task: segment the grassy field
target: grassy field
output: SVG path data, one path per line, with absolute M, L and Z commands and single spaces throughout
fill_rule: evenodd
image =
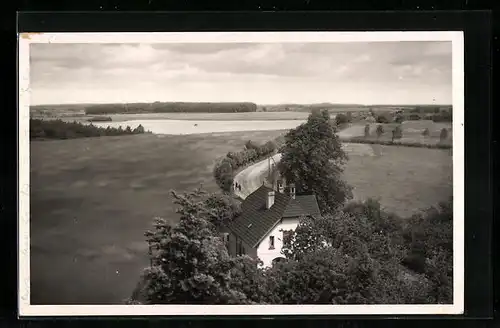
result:
M 452 123 L 437 123 L 430 121 L 406 121 L 401 124 L 395 123 L 390 123 L 386 124 L 372 123 L 370 125 L 370 137 L 364 137 L 364 129 L 365 123 L 355 123 L 345 130 L 341 131 L 340 135 L 345 140 L 352 138 L 372 140 L 389 141 L 392 139 L 392 131 L 399 125 L 402 127 L 403 137 L 397 141 L 404 143 L 436 144 L 440 142 L 440 137 L 441 129 L 446 128 L 448 131 L 448 138 L 443 143 L 451 145 L 453 141 L 452 134 Z M 384 129 L 384 133 L 379 137 L 377 137 L 376 130 L 378 125 L 382 125 Z M 427 127 L 431 135 L 427 136 L 423 136 L 422 133 Z
M 380 199 L 382 205 L 388 210 L 403 216 L 408 216 L 417 211 L 434 205 L 438 202 L 447 200 L 452 194 L 452 157 L 449 150 L 374 145 L 370 145 L 373 149 L 374 156 L 351 156 L 344 172 L 347 182 L 354 187 L 354 195 L 356 199 L 363 200 L 369 197 Z
M 241 132 L 183 136 L 144 135 L 31 142 L 31 304 L 115 304 L 129 296 L 136 284 L 142 269 L 147 265 L 147 247 L 142 233 L 151 226 L 153 217 L 159 216 L 177 220 L 169 192 L 172 188 L 181 191 L 198 187 L 202 182 L 207 190 L 217 190 L 212 174 L 214 160 L 228 152 L 240 149 L 248 139 L 263 142 L 277 137 L 284 131 L 264 131 L 260 132 Z M 452 191 L 451 176 L 452 159 L 448 152 L 441 150 L 369 145 L 356 145 L 353 149 L 373 147 L 375 155 L 370 155 L 365 151 L 352 151 L 345 173 L 347 181 L 355 187 L 355 196 L 361 199 L 368 197 L 380 198 L 383 206 L 402 215 L 409 214 L 447 198 Z
M 208 190 L 217 190 L 212 175 L 212 166 L 215 159 L 229 151 L 240 150 L 248 139 L 264 142 L 277 136 L 283 131 L 221 133 L 216 135 L 168 136 L 145 135 L 31 142 L 31 300 L 33 304 L 117 303 L 129 296 L 136 284 L 142 269 L 147 265 L 147 247 L 143 234 L 151 225 L 153 217 L 158 216 L 177 220 L 169 192 L 172 188 L 180 191 L 198 187 L 202 182 Z

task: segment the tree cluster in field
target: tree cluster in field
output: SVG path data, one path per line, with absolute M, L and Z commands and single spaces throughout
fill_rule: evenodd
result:
M 282 252 L 283 260 L 266 269 L 258 265 L 260 261 L 247 256 L 232 257 L 218 231 L 241 213 L 239 207 L 228 195 L 206 195 L 198 190 L 181 194 L 173 193 L 180 217 L 178 224 L 170 224 L 165 220 L 157 219 L 153 230 L 145 234 L 153 250 L 150 254 L 151 266 L 145 269 L 139 285 L 128 304 L 147 304 L 409 304 L 452 303 L 453 249 L 453 211 L 452 200 L 405 219 L 383 210 L 378 201 L 372 199 L 353 203 L 351 189 L 342 179 L 343 166 L 348 159 L 336 134 L 336 124 L 331 124 L 328 112 L 310 114 L 308 121 L 285 135 L 280 151 L 283 156 L 277 168 L 287 181 L 295 183 L 298 193 L 315 193 L 322 214 L 315 217 L 302 217 L 296 230 L 285 238 Z
M 155 102 L 153 103 L 139 103 L 117 104 L 106 104 L 90 105 L 85 108 L 85 113 L 88 115 L 106 114 L 139 113 L 222 113 L 245 112 L 257 112 L 257 106 L 255 103 L 245 102 L 224 103 L 192 102 Z
M 244 149 L 238 152 L 228 152 L 225 157 L 224 157 L 215 164 L 213 172 L 214 177 L 217 184 L 223 191 L 230 192 L 233 184 L 234 172 L 239 168 L 260 160 L 263 158 L 272 154 L 276 151 L 277 147 L 276 143 L 272 141 L 269 141 L 264 144 L 259 145 L 250 140 L 246 142 Z
M 342 113 L 336 114 L 335 119 L 336 124 L 340 126 L 352 122 L 352 113 L 348 112 L 346 114 Z
M 33 140 L 58 139 L 70 139 L 90 137 L 110 136 L 114 136 L 138 134 L 142 134 L 146 132 L 143 126 L 141 125 L 132 130 L 128 125 L 124 130 L 122 127 L 114 128 L 109 127 L 105 128 L 95 126 L 91 124 L 84 124 L 76 122 L 67 122 L 60 120 L 50 120 L 30 119 L 30 139 Z

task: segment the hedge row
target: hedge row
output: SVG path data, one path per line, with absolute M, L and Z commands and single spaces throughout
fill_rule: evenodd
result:
M 254 103 L 243 102 L 239 103 L 200 103 L 178 102 L 156 102 L 154 103 L 144 103 L 122 104 L 109 104 L 91 105 L 85 108 L 85 113 L 88 115 L 107 114 L 134 113 L 173 113 L 177 112 L 188 113 L 220 113 L 243 112 L 257 112 L 257 105 Z
M 276 142 L 272 141 L 269 141 L 262 145 L 258 145 L 250 140 L 245 145 L 244 149 L 238 152 L 229 152 L 216 163 L 213 173 L 217 184 L 223 191 L 230 192 L 232 189 L 235 171 L 244 166 L 257 162 L 270 155 L 276 152 L 278 148 Z
M 67 122 L 60 120 L 50 120 L 30 119 L 30 140 L 59 139 L 70 139 L 90 137 L 129 135 L 146 133 L 141 124 L 136 129 L 131 129 L 128 125 L 126 129 L 121 128 L 123 127 L 115 128 L 108 127 L 106 128 L 98 127 L 91 124 L 88 125 L 76 122 Z
M 393 146 L 397 146 L 414 147 L 421 148 L 442 149 L 451 149 L 453 145 L 444 143 L 427 144 L 416 142 L 406 142 L 386 140 L 372 140 L 352 138 L 346 138 L 341 140 L 347 143 L 370 144 L 375 144 Z

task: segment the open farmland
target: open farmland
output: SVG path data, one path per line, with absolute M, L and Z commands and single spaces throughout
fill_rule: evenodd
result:
M 31 271 L 37 273 L 31 275 L 31 304 L 115 304 L 130 296 L 142 269 L 147 265 L 147 248 L 143 234 L 151 225 L 153 217 L 160 216 L 174 220 L 176 216 L 169 192 L 172 188 L 180 191 L 198 187 L 202 182 L 207 190 L 217 190 L 212 175 L 212 167 L 215 159 L 228 152 L 241 149 L 246 141 L 250 139 L 260 143 L 279 136 L 283 131 L 265 131 L 261 132 L 242 132 L 184 136 L 143 135 L 31 142 Z
M 438 123 L 430 121 L 423 121 L 405 121 L 400 124 L 396 123 L 378 124 L 380 123 L 370 123 L 370 136 L 366 138 L 364 136 L 364 131 L 365 123 L 356 123 L 345 129 L 340 132 L 339 136 L 345 140 L 352 138 L 356 139 L 369 140 L 392 141 L 392 132 L 399 124 L 401 127 L 404 135 L 398 141 L 404 144 L 407 143 L 436 144 L 440 142 L 440 137 L 441 129 L 447 129 L 448 133 L 448 138 L 443 143 L 451 145 L 453 140 L 452 135 L 452 123 Z M 377 137 L 376 131 L 379 124 L 384 128 L 384 133 L 379 137 Z M 422 134 L 426 127 L 430 133 L 428 136 L 423 136 Z
M 352 152 L 344 172 L 345 178 L 350 185 L 354 187 L 354 199 L 363 200 L 369 197 L 379 199 L 385 208 L 402 216 L 409 216 L 417 211 L 434 205 L 438 202 L 447 200 L 452 194 L 453 189 L 452 178 L 452 157 L 449 150 L 374 145 L 370 145 L 373 151 L 372 155 L 353 156 Z

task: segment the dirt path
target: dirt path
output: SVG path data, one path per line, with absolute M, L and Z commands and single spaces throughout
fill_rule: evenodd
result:
M 234 182 L 241 185 L 241 191 L 236 191 L 235 194 L 240 198 L 244 199 L 251 193 L 257 189 L 263 182 L 269 167 L 268 166 L 268 159 L 264 160 L 250 166 L 243 170 L 234 177 Z M 273 156 L 274 161 L 278 163 L 281 158 L 281 154 L 277 154 Z
M 268 159 L 265 159 L 244 169 L 235 176 L 234 182 L 241 185 L 241 191 L 237 190 L 234 194 L 242 199 L 244 199 L 255 190 L 261 186 L 267 174 L 269 167 Z M 358 144 L 350 143 L 343 143 L 343 148 L 349 156 L 380 156 L 381 154 L 379 145 Z M 275 164 L 279 162 L 281 158 L 281 154 L 277 154 L 273 156 Z

